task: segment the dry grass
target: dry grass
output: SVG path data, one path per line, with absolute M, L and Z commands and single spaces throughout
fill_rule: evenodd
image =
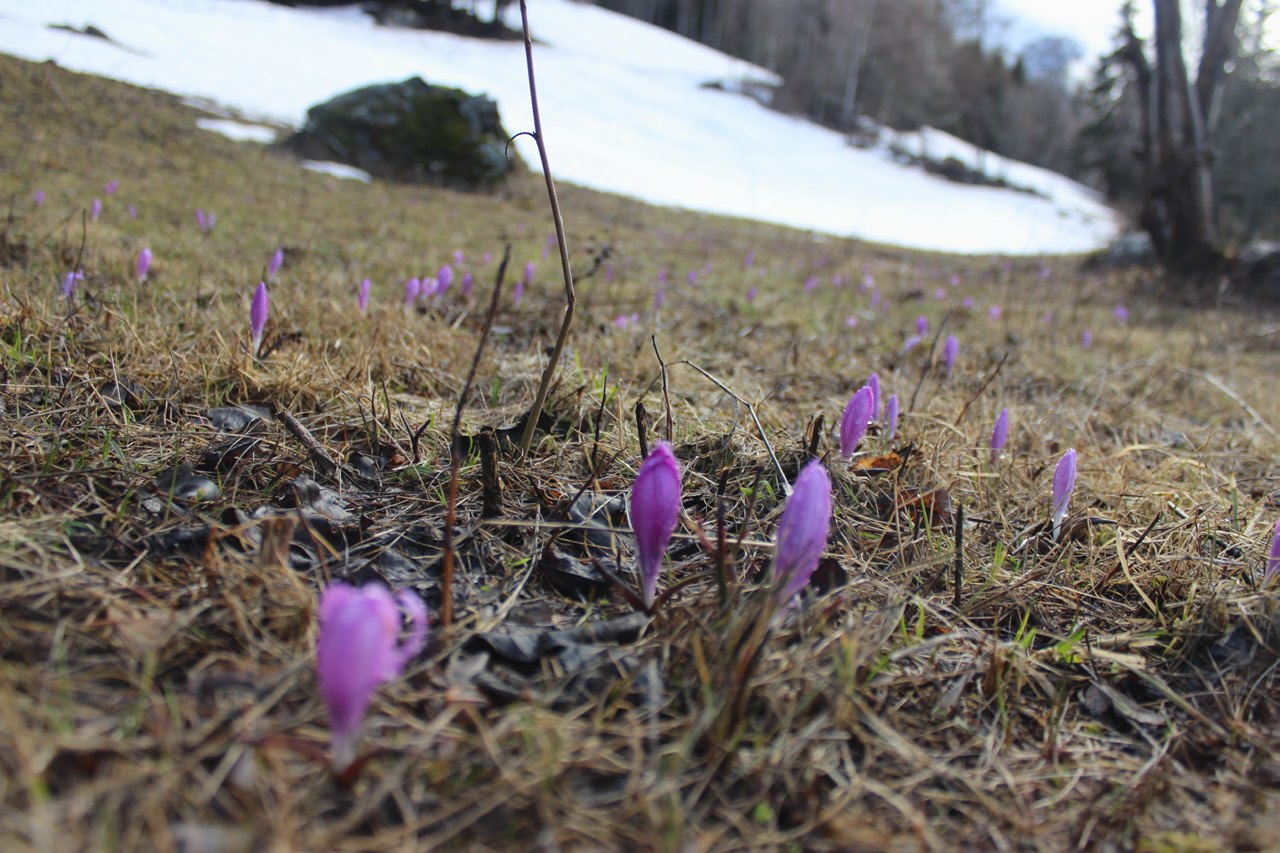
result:
M 582 282 L 583 308 L 554 400 L 557 423 L 526 460 L 502 451 L 503 515 L 483 522 L 477 457 L 462 467 L 456 623 L 375 700 L 365 742 L 374 753 L 352 789 L 337 786 L 320 761 L 328 736 L 311 669 L 316 592 L 331 577 L 415 587 L 437 612 L 450 416 L 482 324 L 477 305 L 456 297 L 426 313 L 405 313 L 398 289 L 463 250 L 483 301 L 504 243 L 540 272 L 519 310 L 506 301 L 464 415 L 464 432 L 513 424 L 528 405 L 560 312 L 541 184 L 526 174 L 492 196 L 332 181 L 273 152 L 197 131 L 194 111 L 167 96 L 1 58 L 0 193 L 11 210 L 0 238 L 0 418 L 0 847 L 6 850 L 801 849 L 1274 849 L 1279 832 L 1278 599 L 1257 587 L 1277 500 L 1277 315 L 1253 306 L 1188 307 L 1154 273 L 1096 276 L 1062 260 L 1042 279 L 1037 263 L 931 257 L 637 204 L 577 189 L 562 194 L 579 273 L 609 246 L 600 274 Z M 552 538 L 575 554 L 564 505 L 576 492 L 624 493 L 637 465 L 636 401 L 660 435 L 665 412 L 652 345 L 654 279 L 663 268 L 672 275 L 659 325 L 677 453 L 685 467 L 687 526 L 662 583 L 685 582 L 640 636 L 563 634 L 532 663 L 513 665 L 479 635 L 498 630 L 543 634 L 627 615 L 620 595 L 585 603 L 556 591 L 538 559 Z M 918 452 L 894 475 L 860 476 L 831 461 L 838 497 L 823 595 L 771 623 L 753 583 L 767 562 L 783 486 L 744 408 L 684 362 L 703 367 L 755 408 L 788 477 L 799 467 L 810 417 L 825 412 L 824 453 L 843 401 L 873 368 L 909 408 L 899 440 Z M 260 365 L 245 357 L 249 295 L 275 245 L 287 247 L 268 335 L 281 343 Z M 1082 458 L 1071 541 L 1056 546 L 1043 536 L 1051 466 L 1067 445 Z M 964 348 L 951 378 L 928 365 L 929 345 L 898 355 L 916 313 L 938 324 L 962 292 L 978 302 L 946 320 Z M 278 417 L 226 436 L 209 425 L 209 409 L 244 402 L 291 414 L 346 471 L 330 471 Z M 938 488 L 965 511 L 962 595 L 953 593 L 954 519 L 907 505 Z M 194 503 L 169 500 L 170 470 L 185 462 L 217 483 L 218 498 Z M 1010 455 L 993 468 L 984 448 L 1000 406 L 1012 412 Z M 855 284 L 830 287 L 833 272 L 858 282 L 867 269 L 892 306 L 875 313 Z M 128 272 L 142 245 L 156 252 L 154 280 L 139 287 Z M 111 178 L 123 184 L 96 224 L 81 213 Z M 87 275 L 73 304 L 61 299 L 61 277 L 78 263 Z M 196 206 L 218 212 L 219 228 L 206 237 L 193 226 Z M 376 282 L 369 317 L 353 307 L 361 277 Z M 301 476 L 337 493 L 338 506 L 316 501 Z M 964 279 L 944 304 L 931 295 L 955 271 Z M 721 555 L 731 570 L 724 600 L 715 579 Z M 617 330 L 612 319 L 635 311 L 640 329 Z M 821 264 L 822 286 L 806 295 L 802 283 Z M 1119 300 L 1134 311 L 1126 326 L 1110 315 Z M 712 272 L 688 286 L 684 273 L 710 262 Z M 416 460 L 408 433 L 427 423 Z M 723 502 L 727 546 L 714 545 Z

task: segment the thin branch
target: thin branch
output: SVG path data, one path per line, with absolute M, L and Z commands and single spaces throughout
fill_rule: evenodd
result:
M 576 295 L 562 216 L 546 150 L 538 103 L 533 62 L 532 43 L 529 26 L 526 0 L 520 0 L 520 7 L 526 54 L 531 104 L 535 130 L 534 135 L 546 184 L 555 227 L 564 279 L 566 302 L 564 315 L 554 348 L 543 374 L 521 442 L 521 450 L 525 455 L 529 452 L 537 424 L 540 419 L 547 396 L 569 333 L 576 303 Z

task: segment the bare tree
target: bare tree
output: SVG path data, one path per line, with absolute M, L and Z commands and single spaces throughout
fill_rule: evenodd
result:
M 1142 104 L 1142 139 L 1139 154 L 1143 168 L 1143 197 L 1139 223 L 1148 233 L 1158 256 L 1170 268 L 1191 270 L 1207 268 L 1221 257 L 1215 215 L 1210 143 L 1219 113 L 1218 106 L 1228 65 L 1237 47 L 1236 28 L 1243 0 L 1204 0 L 1205 15 L 1199 65 L 1192 81 L 1183 52 L 1183 26 L 1179 0 L 1155 0 L 1154 64 L 1149 58 L 1146 46 L 1133 30 L 1132 3 L 1125 4 L 1125 43 L 1114 56 L 1133 68 Z

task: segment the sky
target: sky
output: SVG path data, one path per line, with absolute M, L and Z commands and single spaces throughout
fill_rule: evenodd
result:
M 1011 19 L 1005 41 L 1013 50 L 1044 35 L 1063 35 L 1074 39 L 1085 52 L 1085 57 L 1076 64 L 1075 73 L 1080 74 L 1082 67 L 1086 72 L 1093 68 L 1097 56 L 1110 52 L 1113 38 L 1120 19 L 1119 12 L 1123 0 L 996 0 L 997 14 Z M 1146 2 L 1141 2 L 1138 9 L 1139 24 L 1149 16 Z

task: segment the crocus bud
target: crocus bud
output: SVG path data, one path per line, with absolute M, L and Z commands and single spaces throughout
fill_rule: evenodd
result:
M 1262 584 L 1265 589 L 1280 581 L 1280 520 L 1275 527 L 1268 557 L 1264 571 Z
M 455 249 L 453 253 L 454 262 L 459 265 L 464 264 L 465 255 L 462 249 Z
M 631 495 L 630 516 L 638 552 L 638 561 L 643 601 L 646 607 L 652 607 L 665 551 L 677 524 L 681 503 L 681 480 L 679 467 L 668 444 L 660 441 L 652 449 L 642 465 L 633 485 Z
M 118 179 L 113 179 L 104 185 L 104 194 L 108 196 L 114 195 L 119 189 L 120 183 Z
M 910 335 L 905 341 L 900 351 L 900 355 L 905 355 L 921 343 L 922 337 L 918 335 Z
M 273 253 L 268 264 L 266 276 L 268 281 L 273 281 L 283 263 L 284 255 L 282 248 L 277 248 Z
M 787 602 L 803 589 L 816 569 L 827 542 L 832 505 L 831 483 L 828 474 L 819 460 L 812 460 L 802 470 L 786 503 L 775 537 L 776 546 L 773 569 L 774 582 L 782 583 L 780 601 Z
M 207 233 L 208 229 L 208 219 L 204 209 L 196 209 L 195 214 L 195 219 L 199 230 L 203 233 Z
M 461 280 L 460 287 L 461 294 L 465 297 L 469 297 L 472 291 L 473 275 L 469 270 L 463 276 Z
M 752 286 L 747 292 L 746 297 L 746 301 L 752 305 L 758 296 L 758 286 Z
M 524 293 L 525 283 L 523 279 L 516 282 L 513 288 L 512 295 L 513 305 L 517 307 L 521 304 Z
M 260 282 L 253 297 L 251 305 L 251 354 L 256 357 L 259 353 L 269 312 L 269 299 L 265 282 Z
M 450 265 L 446 264 L 439 269 L 436 279 L 437 282 L 436 295 L 443 295 L 447 292 L 453 281 L 453 270 Z
M 359 310 L 363 313 L 367 313 L 371 287 L 371 279 L 365 278 L 361 283 L 358 293 L 357 300 Z
M 915 322 L 915 329 L 917 334 L 922 336 L 928 333 L 929 323 L 927 316 L 921 315 L 916 317 Z
M 528 261 L 525 266 L 523 282 L 527 285 L 531 285 L 533 283 L 535 272 L 535 265 L 533 261 Z
M 1003 312 L 1001 306 L 993 304 L 988 308 L 988 315 L 990 319 L 995 320 L 1000 318 Z
M 91 220 L 96 222 L 100 217 L 102 210 L 102 201 L 98 198 L 94 198 L 91 204 L 90 215 Z
M 1093 339 L 1093 335 L 1090 329 L 1087 328 L 1082 331 L 1081 338 L 1081 344 L 1082 348 L 1087 349 L 1091 347 Z
M 1054 540 L 1058 538 L 1062 521 L 1066 516 L 1069 503 L 1075 484 L 1077 468 L 1075 449 L 1069 449 L 1062 457 L 1054 472 L 1052 488 L 1053 507 L 1052 514 L 1053 534 Z
M 419 297 L 421 292 L 421 282 L 418 278 L 414 277 L 408 280 L 405 285 L 405 290 L 404 303 L 406 307 L 411 307 L 415 304 Z
M 140 282 L 146 279 L 152 260 L 152 250 L 149 248 L 143 248 L 138 255 L 136 262 L 136 279 Z
M 1009 415 L 1007 407 L 1002 409 L 995 422 L 990 442 L 990 451 L 991 461 L 993 465 L 997 462 L 1007 442 L 1009 434 Z
M 868 378 L 866 385 L 872 392 L 872 397 L 871 420 L 875 420 L 881 415 L 881 385 L 878 373 L 874 372 Z
M 77 270 L 68 272 L 64 278 L 63 285 L 63 293 L 65 298 L 71 300 L 74 296 L 79 284 L 85 277 L 82 271 Z
M 871 388 L 865 385 L 852 395 L 843 413 L 840 428 L 840 451 L 842 456 L 846 458 L 852 457 L 859 443 L 863 437 L 872 418 L 873 400 L 873 393 Z
M 887 425 L 886 440 L 892 440 L 896 433 L 899 417 L 899 402 L 896 394 L 889 396 L 885 406 L 885 420 Z
M 354 760 L 364 717 L 373 694 L 379 684 L 399 676 L 406 665 L 423 647 L 428 625 L 427 611 L 416 593 L 404 589 L 394 597 L 379 583 L 358 588 L 342 583 L 335 583 L 324 589 L 319 602 L 319 635 L 317 643 L 317 680 L 329 714 L 333 750 L 332 766 L 335 771 L 342 771 Z M 410 632 L 403 642 L 399 642 L 402 614 L 410 619 Z
M 34 192 L 32 199 L 34 206 L 38 208 L 43 205 L 47 194 L 42 190 L 38 190 Z
M 943 352 L 943 365 L 945 373 L 950 374 L 954 366 L 959 353 L 959 346 L 958 339 L 953 335 L 948 335 L 944 343 Z

